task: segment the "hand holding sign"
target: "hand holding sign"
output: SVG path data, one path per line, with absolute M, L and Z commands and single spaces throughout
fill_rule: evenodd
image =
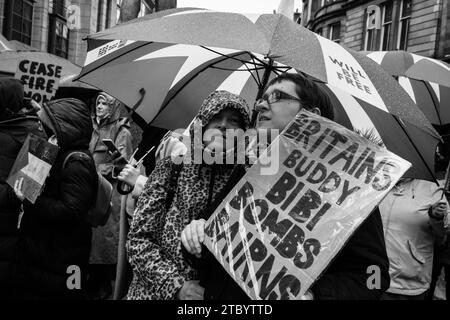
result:
M 22 190 L 24 178 L 22 177 L 16 180 L 14 184 L 14 191 L 16 195 L 20 202 L 23 202 L 25 198 L 25 196 Z
M 204 290 L 204 288 L 199 285 L 199 281 L 194 280 L 184 282 L 182 287 L 178 293 L 178 299 L 181 300 L 203 300 Z
M 194 220 L 189 224 L 184 229 L 181 234 L 181 239 L 182 243 L 185 248 L 189 253 L 194 255 L 198 258 L 201 258 L 202 245 L 205 236 L 204 231 L 204 227 L 206 222 L 203 218 L 199 220 Z

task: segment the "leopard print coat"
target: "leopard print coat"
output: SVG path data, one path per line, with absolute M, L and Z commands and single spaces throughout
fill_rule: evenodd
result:
M 143 193 L 139 197 L 127 241 L 127 251 L 130 263 L 133 268 L 133 279 L 129 289 L 127 299 L 139 299 L 162 300 L 175 299 L 185 281 L 197 279 L 196 271 L 186 261 L 183 257 L 180 238 L 181 233 L 185 226 L 198 217 L 216 197 L 227 182 L 233 170 L 233 166 L 225 165 L 184 164 L 178 178 L 177 189 L 171 204 L 166 211 L 166 201 L 173 164 L 171 158 L 167 157 L 159 162 L 146 183 Z M 248 106 L 242 98 L 224 91 L 220 91 L 212 94 L 204 101 L 197 118 L 203 126 L 207 124 L 215 114 L 227 107 L 236 108 L 243 116 L 246 129 L 249 123 Z

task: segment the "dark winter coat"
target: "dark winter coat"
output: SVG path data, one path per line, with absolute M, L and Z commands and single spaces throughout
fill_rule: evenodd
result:
M 18 111 L 23 107 L 23 87 L 18 80 L 6 78 L 0 78 L 0 186 L 0 299 L 9 296 L 10 292 L 6 287 L 16 269 L 15 263 L 20 242 L 20 238 L 17 226 L 21 203 L 16 196 L 13 190 L 6 182 L 11 169 L 20 150 L 27 136 L 31 133 L 42 138 L 46 138 L 43 128 L 36 114 L 19 114 Z
M 128 160 L 131 156 L 133 151 L 131 134 L 129 121 L 125 118 L 120 118 L 119 104 L 112 105 L 111 115 L 98 123 L 94 117 L 93 122 L 93 126 L 94 130 L 90 141 L 89 148 L 93 155 L 97 169 L 113 185 L 114 191 L 112 198 L 113 208 L 106 225 L 98 227 L 93 230 L 93 236 L 90 260 L 90 264 L 116 264 L 117 260 L 119 236 L 119 227 L 121 200 L 121 196 L 117 190 L 117 179 L 112 177 L 113 165 L 113 160 L 106 146 L 102 141 L 104 139 L 111 139 L 120 151 L 123 157 Z
M 389 261 L 387 256 L 380 213 L 377 207 L 361 225 L 335 259 L 311 289 L 314 295 L 314 299 L 322 300 L 379 299 L 381 295 L 389 286 Z M 204 300 L 249 300 L 248 296 L 230 276 L 207 248 L 203 247 L 201 261 L 190 257 L 191 261 L 199 266 L 200 283 L 205 289 Z M 245 174 L 245 167 L 239 166 L 233 173 L 227 185 L 208 210 L 200 217 L 207 220 L 221 202 Z M 380 288 L 370 290 L 367 286 L 367 280 L 372 273 L 368 273 L 368 266 L 378 266 L 380 270 Z
M 2 296 L 11 299 L 66 299 L 83 297 L 83 290 L 69 290 L 67 283 L 76 284 L 76 280 L 68 281 L 69 277 L 80 271 L 81 279 L 86 272 L 90 248 L 91 228 L 85 218 L 87 211 L 93 203 L 96 187 L 95 165 L 89 156 L 74 156 L 69 159 L 64 168 L 62 166 L 67 154 L 75 150 L 83 151 L 88 154 L 87 148 L 92 131 L 92 125 L 87 107 L 81 101 L 74 99 L 62 99 L 49 102 L 43 107 L 47 115 L 43 123 L 54 128 L 60 151 L 48 177 L 43 191 L 34 204 L 24 201 L 24 212 L 20 229 L 17 229 L 16 224 L 10 226 L 10 240 L 13 244 L 10 254 L 10 266 L 0 274 L 5 276 L 1 285 Z M 85 287 L 83 282 L 80 289 Z

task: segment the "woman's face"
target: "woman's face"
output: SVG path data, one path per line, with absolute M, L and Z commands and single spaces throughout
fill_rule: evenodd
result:
M 244 121 L 242 115 L 236 109 L 227 108 L 216 114 L 204 128 L 203 138 L 203 142 L 206 148 L 213 150 L 224 150 L 226 143 L 226 131 L 230 129 L 233 133 L 235 129 L 244 129 Z
M 108 116 L 109 116 L 110 110 L 110 106 L 104 98 L 99 98 L 96 107 L 96 116 L 101 119 L 103 119 Z

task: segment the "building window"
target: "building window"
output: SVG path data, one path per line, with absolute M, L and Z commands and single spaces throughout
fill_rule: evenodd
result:
M 392 19 L 393 7 L 392 2 L 388 2 L 387 4 L 382 7 L 382 19 L 381 40 L 381 50 L 385 51 L 389 50 L 389 42 L 391 34 L 392 26 Z
M 401 50 L 407 50 L 407 46 L 408 38 L 409 28 L 411 13 L 412 1 L 410 0 L 402 0 L 401 2 L 400 9 L 399 30 L 398 45 L 398 49 Z
M 5 14 L 6 18 L 5 20 L 6 28 L 5 26 L 6 35 L 9 40 L 16 40 L 29 45 L 31 44 L 32 25 L 33 11 L 33 6 L 31 1 L 19 0 L 14 0 L 13 2 L 9 1 L 6 3 L 13 7 L 7 7 Z
M 364 50 L 369 51 L 388 50 L 390 46 L 390 37 L 392 30 L 392 24 L 393 4 L 391 0 L 380 5 L 381 19 L 381 30 L 375 29 L 366 29 L 365 35 Z M 365 17 L 366 25 L 367 23 L 368 15 L 366 13 Z
M 106 8 L 106 16 L 105 27 L 106 29 L 111 27 L 111 1 L 113 0 L 105 0 L 107 1 Z
M 51 9 L 51 13 L 60 15 L 61 17 L 65 17 L 65 11 L 64 0 L 54 0 L 50 2 Z
M 66 58 L 68 57 L 68 52 L 69 30 L 65 21 L 60 17 L 51 13 L 50 15 L 49 37 L 48 48 L 49 52 L 61 57 Z
M 97 19 L 97 32 L 102 31 L 103 25 L 103 9 L 104 1 L 102 0 L 98 0 L 98 4 Z
M 328 33 L 328 39 L 329 39 L 335 42 L 339 43 L 340 39 L 340 23 L 335 23 L 337 24 L 332 24 L 329 26 Z

